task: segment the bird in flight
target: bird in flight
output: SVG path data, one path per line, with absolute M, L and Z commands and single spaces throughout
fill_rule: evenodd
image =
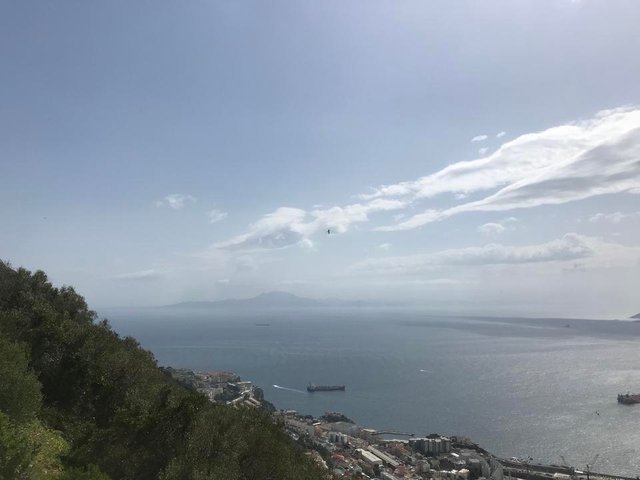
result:
M 329 234 L 331 234 L 331 230 L 329 228 L 327 231 L 327 234 L 331 235 Z

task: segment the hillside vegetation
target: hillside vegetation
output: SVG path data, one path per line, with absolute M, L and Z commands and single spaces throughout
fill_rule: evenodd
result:
M 133 337 L 122 338 L 88 308 L 83 298 L 70 287 L 53 288 L 44 273 L 12 268 L 0 261 L 0 479 L 59 479 L 63 480 L 150 479 L 174 480 L 195 479 L 278 479 L 321 479 L 325 474 L 271 420 L 266 413 L 253 409 L 237 409 L 211 404 L 201 395 L 178 384 L 158 366 L 151 353 L 142 349 Z

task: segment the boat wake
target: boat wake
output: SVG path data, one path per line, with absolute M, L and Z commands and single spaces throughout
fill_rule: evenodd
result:
M 301 390 L 285 387 L 284 387 L 277 385 L 274 384 L 273 387 L 277 389 L 285 390 L 303 394 L 307 392 L 305 392 Z
M 421 369 L 420 368 L 420 372 L 425 373 L 432 373 L 431 370 Z

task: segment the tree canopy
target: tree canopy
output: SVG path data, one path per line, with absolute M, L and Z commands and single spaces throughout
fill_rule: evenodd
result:
M 151 353 L 141 348 L 135 338 L 118 336 L 105 320 L 100 321 L 81 296 L 70 287 L 54 288 L 42 271 L 32 272 L 0 262 L 0 479 L 58 479 L 62 480 L 149 479 L 300 480 L 325 478 L 325 473 L 273 423 L 267 413 L 255 409 L 226 407 L 212 404 L 202 395 L 179 384 L 160 368 Z

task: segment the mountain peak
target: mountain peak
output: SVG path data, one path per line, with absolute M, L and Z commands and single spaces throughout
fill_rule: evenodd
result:
M 169 307 L 293 307 L 316 306 L 322 303 L 317 300 L 308 298 L 300 297 L 290 293 L 281 291 L 270 291 L 248 298 L 227 299 L 218 301 L 213 301 L 185 302 L 173 305 L 169 305 Z
M 275 306 L 284 306 L 293 305 L 297 306 L 308 305 L 314 305 L 318 304 L 318 301 L 313 299 L 301 297 L 284 291 L 271 291 L 269 292 L 262 293 L 254 297 L 242 300 L 243 301 L 261 305 L 266 304 L 272 304 Z
M 254 299 L 293 299 L 303 299 L 303 298 L 288 292 L 280 291 L 272 291 L 261 293 L 256 296 L 250 298 Z

